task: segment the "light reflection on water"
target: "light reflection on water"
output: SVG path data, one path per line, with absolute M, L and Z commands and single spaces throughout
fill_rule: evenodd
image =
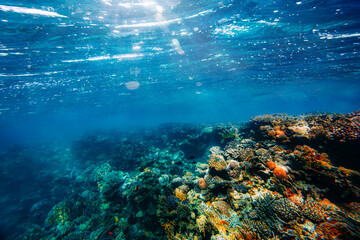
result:
M 10 1 L 0 4 L 0 107 L 0 122 L 24 121 L 28 118 L 37 119 L 46 119 L 53 114 L 60 112 L 74 115 L 81 123 L 81 118 L 126 115 L 123 121 L 116 120 L 120 126 L 133 116 L 144 115 L 143 121 L 157 123 L 170 121 L 220 121 L 245 120 L 254 115 L 275 112 L 284 112 L 292 114 L 315 111 L 351 112 L 359 106 L 359 42 L 360 34 L 358 9 L 359 3 L 322 1 L 196 1 L 114 1 L 110 0 L 90 1 L 80 3 L 67 1 L 34 3 L 26 2 L 21 4 Z M 170 108 L 177 109 L 178 116 L 174 117 L 168 114 Z

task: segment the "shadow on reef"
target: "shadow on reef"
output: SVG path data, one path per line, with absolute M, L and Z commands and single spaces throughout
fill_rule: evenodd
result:
M 244 124 L 186 125 L 165 125 L 152 129 L 91 133 L 76 140 L 67 152 L 71 157 L 72 168 L 59 172 L 48 170 L 48 177 L 53 180 L 47 190 L 53 193 L 51 210 L 41 212 L 41 221 L 27 222 L 24 226 L 26 231 L 23 239 L 87 239 L 91 240 L 128 239 L 196 239 L 200 240 L 235 239 L 360 239 L 360 173 L 348 167 L 358 158 L 359 140 L 359 111 L 349 114 L 311 114 L 302 116 L 272 115 L 259 116 Z M 62 190 L 67 193 L 63 198 L 57 194 Z M 348 155 L 348 149 L 355 152 Z

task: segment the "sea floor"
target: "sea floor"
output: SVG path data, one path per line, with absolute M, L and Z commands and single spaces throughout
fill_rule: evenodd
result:
M 187 124 L 168 124 L 157 127 L 127 130 L 99 131 L 82 135 L 68 145 L 55 142 L 12 147 L 1 153 L 0 182 L 1 186 L 0 207 L 0 222 L 2 239 L 75 239 L 107 240 L 114 239 L 298 239 L 360 239 L 360 144 L 360 111 L 347 114 L 314 113 L 298 116 L 279 114 L 258 116 L 245 123 L 191 125 Z

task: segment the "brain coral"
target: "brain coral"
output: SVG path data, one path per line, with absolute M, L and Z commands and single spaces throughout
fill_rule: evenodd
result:
M 311 199 L 307 199 L 304 203 L 302 207 L 302 214 L 309 219 L 315 222 L 321 222 L 326 221 L 326 212 L 324 208 L 317 202 Z
M 290 200 L 286 198 L 282 198 L 277 200 L 272 204 L 272 207 L 275 213 L 283 220 L 287 222 L 288 222 L 295 219 L 300 215 L 300 211 L 299 207 L 295 205 L 295 203 Z

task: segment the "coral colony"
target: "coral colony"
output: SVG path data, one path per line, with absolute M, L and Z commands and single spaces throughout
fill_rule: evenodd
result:
M 119 133 L 119 138 L 99 134 L 80 138 L 72 146 L 72 154 L 83 164 L 83 168 L 68 187 L 71 191 L 66 198 L 58 202 L 44 218 L 43 225 L 28 225 L 24 239 L 170 239 L 218 239 L 356 239 L 360 239 L 360 172 L 360 111 L 348 114 L 328 114 L 314 113 L 296 117 L 280 114 L 258 116 L 243 124 L 196 125 L 165 125 L 154 130 L 145 129 L 136 133 Z

